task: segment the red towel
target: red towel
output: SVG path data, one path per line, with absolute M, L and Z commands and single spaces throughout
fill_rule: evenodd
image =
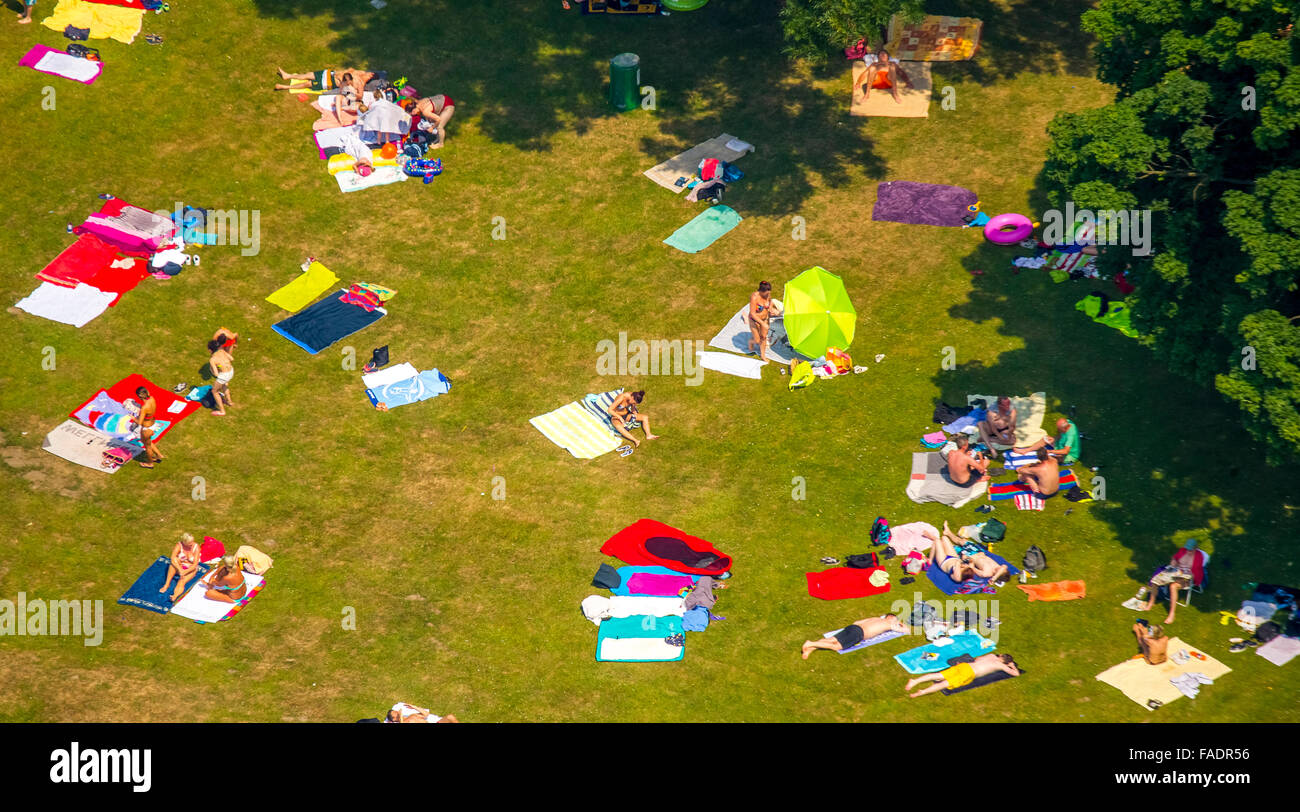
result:
M 809 594 L 814 597 L 826 600 L 857 598 L 884 593 L 890 591 L 890 585 L 887 581 L 882 587 L 876 587 L 869 582 L 873 572 L 883 571 L 883 568 L 861 568 L 839 567 L 819 572 L 810 572 L 806 573 Z

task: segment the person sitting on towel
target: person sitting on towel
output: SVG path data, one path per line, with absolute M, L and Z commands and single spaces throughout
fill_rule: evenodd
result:
M 1050 496 L 1058 492 L 1060 485 L 1060 466 L 1056 459 L 1044 448 L 1039 448 L 1037 452 L 1038 462 L 1016 469 L 1017 477 L 1031 491 L 1040 496 Z
M 971 487 L 983 478 L 985 478 L 989 463 L 981 454 L 970 447 L 970 439 L 966 434 L 959 434 L 954 439 L 955 447 L 949 451 L 946 464 L 948 480 L 960 487 Z
M 1143 657 L 1146 662 L 1151 665 L 1158 665 L 1164 663 L 1167 658 L 1168 639 L 1160 626 L 1150 626 L 1146 620 L 1139 620 L 1134 623 L 1133 630 Z
M 956 689 L 968 685 L 977 678 L 1000 672 L 1004 672 L 1014 677 L 1020 676 L 1020 671 L 1011 654 L 1000 654 L 990 653 L 975 657 L 971 663 L 960 663 L 938 672 L 919 676 L 909 680 L 905 686 L 905 691 L 910 692 L 909 697 L 914 698 L 947 689 Z M 930 686 L 913 692 L 914 687 L 932 681 Z
M 647 440 L 657 439 L 658 435 L 652 434 L 648 416 L 637 410 L 637 405 L 641 403 L 645 394 L 644 390 L 630 393 L 625 392 L 616 397 L 610 407 L 611 422 L 615 430 L 634 445 L 639 447 L 639 442 L 628 432 L 628 424 L 634 421 L 639 422 Z
M 867 640 L 889 631 L 894 631 L 905 634 L 910 630 L 895 614 L 888 614 L 880 617 L 860 620 L 842 629 L 831 637 L 805 641 L 802 645 L 802 659 L 807 660 L 814 649 L 838 651 L 849 649 Z
M 760 360 L 767 362 L 766 352 L 769 346 L 770 323 L 771 317 L 782 313 L 782 306 L 772 299 L 770 282 L 761 281 L 756 291 L 750 294 L 749 306 L 746 312 L 746 321 L 751 331 L 751 336 L 747 350 L 752 353 L 757 345 Z
M 437 716 L 427 709 L 417 707 L 408 703 L 399 702 L 394 705 L 386 715 L 385 722 L 390 723 L 458 723 L 458 719 L 453 715 Z
M 890 57 L 887 51 L 882 48 L 874 54 L 864 58 L 868 68 L 862 78 L 863 84 L 861 85 L 864 100 L 869 98 L 871 89 L 890 90 L 896 103 L 901 103 L 899 88 L 902 83 L 910 81 L 898 61 Z
M 200 556 L 200 547 L 191 533 L 183 533 L 180 540 L 174 545 L 166 575 L 160 593 L 165 593 L 173 578 L 178 579 L 170 600 L 174 603 L 180 599 L 186 590 L 186 585 L 197 575 Z
M 234 555 L 226 555 L 220 559 L 220 566 L 202 581 L 208 588 L 205 594 L 206 599 L 230 603 L 234 603 L 242 599 L 247 594 L 247 586 L 243 571 L 240 568 Z
M 990 450 L 991 455 L 996 458 L 997 452 L 993 445 L 1014 446 L 1016 441 L 1015 430 L 1017 418 L 1017 411 L 1013 408 L 1009 397 L 1003 396 L 997 399 L 995 408 L 987 410 L 986 419 L 977 423 L 981 439 Z
M 1013 449 L 1014 453 L 1023 454 L 1034 452 L 1042 448 L 1047 448 L 1049 454 L 1058 459 L 1062 464 L 1069 465 L 1077 462 L 1079 458 L 1079 433 L 1076 425 L 1068 419 L 1061 418 L 1056 421 L 1057 437 L 1048 436 L 1037 442 L 1026 447 Z

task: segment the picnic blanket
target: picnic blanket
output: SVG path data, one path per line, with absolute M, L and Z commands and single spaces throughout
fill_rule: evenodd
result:
M 750 379 L 760 380 L 762 369 L 766 363 L 757 358 L 737 356 L 729 353 L 705 351 L 697 354 L 697 362 L 701 368 Z
M 89 38 L 94 39 L 110 38 L 129 45 L 140 32 L 145 11 L 142 7 L 134 8 L 82 0 L 59 0 L 52 14 L 40 22 L 46 27 L 61 34 L 67 26 L 89 29 Z
M 48 74 L 58 76 L 86 84 L 91 84 L 99 77 L 103 68 L 103 62 L 71 56 L 65 52 L 43 45 L 35 45 L 21 58 L 18 64 Z
M 1062 581 L 1028 585 L 1017 585 L 1017 588 L 1025 592 L 1028 596 L 1029 601 L 1065 601 L 1086 598 L 1086 583 L 1080 579 L 1075 581 Z
M 1033 494 L 1026 484 L 1019 481 L 1008 482 L 995 484 L 988 486 L 989 501 L 1002 501 L 1015 498 L 1019 495 Z M 1060 469 L 1059 491 L 1057 493 L 1077 486 L 1077 479 L 1071 469 Z
M 643 174 L 659 185 L 677 194 L 685 190 L 686 185 L 674 185 L 679 177 L 691 178 L 695 176 L 701 161 L 708 158 L 714 158 L 731 163 L 736 161 L 755 148 L 750 145 L 728 134 L 724 133 L 716 137 L 703 142 L 647 170 Z
M 684 252 L 693 254 L 703 250 L 739 224 L 742 219 L 739 214 L 726 205 L 715 205 L 702 212 L 663 241 L 663 243 Z
M 271 326 L 274 331 L 314 355 L 338 341 L 363 329 L 387 315 L 387 310 L 381 307 L 369 312 L 359 306 L 345 303 L 341 300 L 347 291 L 341 290 L 290 317 Z
M 628 617 L 601 620 L 598 633 L 596 660 L 603 662 L 660 662 L 681 660 L 684 656 L 684 646 L 676 646 L 666 642 L 665 638 L 683 633 L 682 619 L 676 616 L 658 617 L 651 615 L 633 615 Z
M 902 14 L 895 14 L 889 22 L 886 49 L 892 57 L 902 60 L 913 60 L 931 62 L 962 61 L 971 59 L 978 49 L 982 31 L 982 21 L 976 18 L 929 15 L 917 22 L 908 22 Z
M 320 262 L 314 260 L 310 262 L 309 267 L 291 282 L 270 294 L 265 300 L 291 313 L 296 313 L 338 282 L 340 278 Z
M 367 388 L 365 393 L 375 407 L 382 405 L 388 410 L 404 405 L 420 402 L 447 393 L 451 387 L 451 381 L 435 367 L 434 369 L 420 372 L 416 375 L 377 387 Z
M 963 187 L 904 181 L 888 181 L 877 184 L 877 198 L 873 207 L 872 221 L 952 227 L 961 227 L 965 224 L 962 218 L 968 214 L 967 207 L 979 201 L 976 193 Z M 891 98 L 888 103 L 894 104 Z
M 1041 427 L 1046 411 L 1046 392 L 1038 392 L 1029 396 L 1011 397 L 1012 408 L 1017 412 L 1016 431 L 1016 447 L 1026 447 L 1046 438 L 1047 432 Z M 967 399 L 969 405 L 980 407 L 985 403 L 992 409 L 996 404 L 997 396 L 985 395 L 969 395 Z M 1008 447 L 995 444 L 995 448 L 1003 449 Z
M 157 613 L 166 614 L 172 610 L 171 592 L 175 587 L 175 578 L 165 593 L 160 592 L 170 564 L 169 556 L 159 556 L 118 599 L 117 603 L 143 609 Z M 210 569 L 206 564 L 199 564 L 196 579 L 201 579 Z M 196 580 L 192 578 L 188 585 L 192 587 Z
M 989 583 L 987 578 L 974 577 L 966 579 L 960 583 L 953 581 L 951 577 L 937 566 L 932 565 L 926 569 L 926 574 L 933 585 L 946 595 L 963 594 L 972 594 L 979 592 L 990 594 L 995 591 Z M 1008 578 L 1019 576 L 1020 570 L 1011 564 L 1004 558 L 988 551 L 987 555 L 999 564 L 1008 566 Z
M 886 572 L 883 567 L 867 568 L 837 567 L 822 571 L 805 573 L 808 591 L 811 596 L 825 600 L 852 599 L 885 593 L 890 590 L 892 584 L 886 579 L 880 587 L 871 583 L 871 577 L 878 572 Z
M 861 87 L 868 66 L 859 61 L 854 63 L 852 70 L 852 83 L 849 113 L 854 116 L 875 117 L 928 118 L 928 110 L 932 94 L 932 83 L 931 68 L 928 62 L 908 62 L 898 67 L 905 72 L 907 79 L 900 87 L 900 101 L 895 101 L 889 89 L 872 89 L 870 97 L 864 97 Z
M 35 316 L 80 328 L 100 315 L 117 300 L 119 294 L 102 291 L 86 283 L 79 283 L 71 288 L 49 282 L 44 282 L 30 294 L 14 304 L 16 308 Z
M 633 595 L 666 597 L 678 595 L 681 590 L 693 586 L 698 580 L 700 576 L 692 574 L 685 574 L 659 565 L 626 565 L 616 569 L 622 581 L 618 587 L 610 589 L 611 594 L 617 596 L 628 596 Z M 674 580 L 668 581 L 647 576 L 665 576 Z
M 908 633 L 895 630 L 888 630 L 870 638 L 865 639 L 852 647 L 839 649 L 836 653 L 845 654 L 856 651 L 906 635 Z M 824 638 L 832 638 L 846 627 L 822 634 Z
M 966 654 L 977 656 L 993 651 L 996 647 L 995 641 L 983 637 L 973 630 L 967 629 L 940 640 L 952 641 L 945 644 L 929 643 L 894 656 L 895 660 L 910 674 L 917 675 L 948 669 L 950 659 Z
M 1279 635 L 1267 643 L 1255 649 L 1256 653 L 1275 665 L 1282 666 L 1300 654 L 1300 639 Z
M 193 620 L 200 624 L 216 623 L 230 619 L 240 612 L 265 586 L 264 576 L 245 572 L 244 576 L 247 586 L 247 593 L 243 598 L 233 604 L 209 599 L 205 597 L 207 586 L 198 579 L 180 601 L 172 607 L 171 614 Z M 211 573 L 202 577 L 207 578 Z
M 1177 637 L 1170 638 L 1167 650 L 1170 658 L 1160 665 L 1151 665 L 1139 656 L 1112 667 L 1097 675 L 1096 679 L 1120 690 L 1126 696 L 1148 710 L 1156 710 L 1148 704 L 1149 700 L 1156 700 L 1162 704 L 1167 704 L 1180 698 L 1184 695 L 1169 681 L 1184 674 L 1199 672 L 1212 679 L 1217 679 L 1233 670 L 1202 650 L 1186 643 Z M 1182 665 L 1175 663 L 1173 657 L 1183 650 L 1204 655 L 1205 660 L 1190 656 Z
M 529 422 L 549 440 L 578 459 L 593 459 L 618 448 L 624 441 L 613 429 L 608 413 L 598 414 L 601 406 L 607 407 L 624 390 L 620 388 L 600 395 L 589 395 L 581 401 L 575 401 L 551 412 L 530 419 Z
M 65 421 L 47 434 L 42 443 L 42 449 L 61 458 L 90 469 L 112 474 L 121 466 L 104 463 L 105 452 L 114 451 L 128 461 L 143 451 L 140 447 L 69 419 Z
M 913 456 L 912 470 L 906 492 L 909 498 L 918 503 L 937 502 L 955 508 L 960 508 L 974 499 L 985 494 L 989 487 L 987 480 L 982 480 L 969 487 L 955 485 L 947 475 L 945 462 L 939 452 L 915 452 Z
M 746 315 L 749 308 L 748 303 L 739 309 L 717 335 L 710 342 L 708 346 L 750 355 L 749 343 L 752 334 Z M 770 320 L 768 358 L 782 365 L 790 365 L 794 360 L 806 358 L 792 348 L 785 330 L 783 318 L 777 317 Z

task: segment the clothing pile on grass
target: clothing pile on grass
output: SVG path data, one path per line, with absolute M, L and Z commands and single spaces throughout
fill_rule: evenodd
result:
M 199 263 L 198 256 L 186 253 L 184 238 L 173 219 L 130 204 L 105 194 L 106 199 L 99 211 L 88 216 L 84 222 L 68 229 L 77 239 L 34 276 L 42 284 L 14 306 L 30 314 L 79 328 L 98 317 L 146 278 L 165 280 L 181 273 L 185 266 Z
M 731 559 L 705 540 L 651 519 L 642 519 L 615 534 L 601 547 L 602 552 L 627 564 L 618 568 L 602 562 L 591 585 L 608 590 L 611 595 L 590 595 L 580 604 L 584 616 L 598 627 L 596 660 L 602 662 L 669 662 L 685 658 L 685 632 L 704 632 L 712 622 L 726 619 L 713 613 L 720 582 L 730 578 Z
M 120 604 L 162 614 L 170 614 L 204 624 L 226 621 L 241 612 L 266 586 L 266 573 L 273 565 L 273 558 L 250 545 L 241 545 L 234 554 L 245 583 L 245 595 L 232 603 L 209 598 L 206 593 L 212 586 L 210 580 L 226 550 L 223 542 L 206 535 L 200 549 L 197 570 L 179 599 L 173 601 L 172 596 L 177 580 L 175 573 L 168 574 L 172 563 L 168 556 L 160 556 L 150 564 L 118 600 Z
M 355 282 L 311 304 L 314 300 L 339 282 L 339 276 L 314 258 L 310 257 L 301 265 L 301 274 L 289 283 L 269 295 L 265 300 L 294 315 L 272 325 L 273 331 L 312 354 L 316 354 L 340 340 L 373 324 L 388 315 L 387 304 L 396 296 L 396 291 L 382 285 L 361 281 Z

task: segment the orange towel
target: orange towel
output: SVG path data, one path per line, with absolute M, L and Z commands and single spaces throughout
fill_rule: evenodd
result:
M 1084 581 L 1060 581 L 1050 583 L 1031 585 L 1017 585 L 1018 589 L 1022 590 L 1027 594 L 1030 601 L 1062 601 L 1086 598 L 1086 585 Z

